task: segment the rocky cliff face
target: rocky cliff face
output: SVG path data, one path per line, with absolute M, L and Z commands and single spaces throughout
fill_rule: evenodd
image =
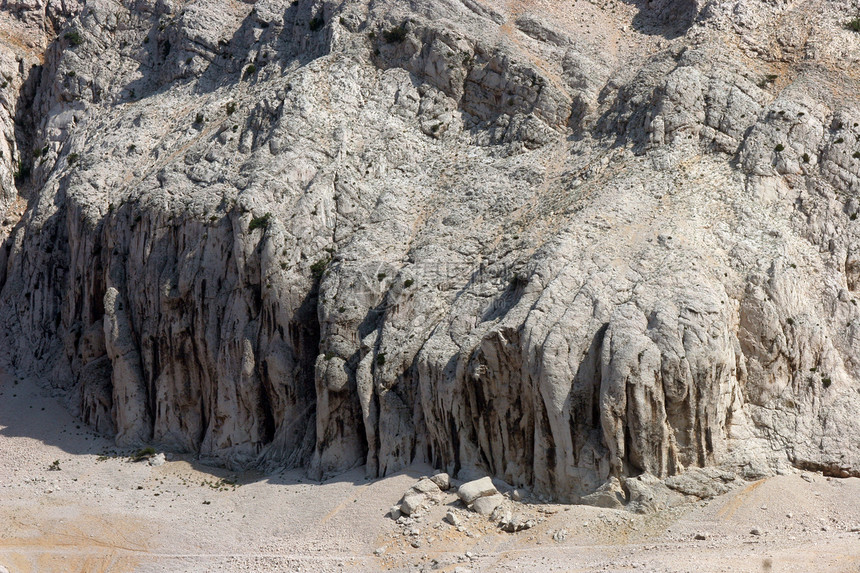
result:
M 364 463 L 371 475 L 385 475 L 420 459 L 463 475 L 479 470 L 558 499 L 575 501 L 609 481 L 648 473 L 663 479 L 699 467 L 719 466 L 752 478 L 795 466 L 860 476 L 860 308 L 860 200 L 860 34 L 845 27 L 860 11 L 851 1 L 762 3 L 750 0 L 543 3 L 458 0 L 368 2 L 163 0 L 58 2 L 4 2 L 0 60 L 0 184 L 7 215 L 0 304 L 5 360 L 21 373 L 38 375 L 69 394 L 84 420 L 126 445 L 157 443 L 233 466 L 305 465 L 318 477 Z

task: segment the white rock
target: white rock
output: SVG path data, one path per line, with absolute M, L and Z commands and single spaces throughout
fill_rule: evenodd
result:
M 412 488 L 419 493 L 428 494 L 440 493 L 440 487 L 432 479 L 423 479 L 416 483 Z
M 410 516 L 420 508 L 427 498 L 424 494 L 412 491 L 409 491 L 403 498 L 400 504 L 400 510 L 405 516 Z
M 435 483 L 440 490 L 445 491 L 450 488 L 450 476 L 446 473 L 439 473 L 428 478 Z
M 477 499 L 484 496 L 496 495 L 498 492 L 489 477 L 485 477 L 465 483 L 460 486 L 457 493 L 461 500 L 468 505 L 473 503 Z
M 471 506 L 471 509 L 481 515 L 488 515 L 492 514 L 494 510 L 502 504 L 505 500 L 504 496 L 498 494 L 493 495 L 489 495 L 475 499 Z

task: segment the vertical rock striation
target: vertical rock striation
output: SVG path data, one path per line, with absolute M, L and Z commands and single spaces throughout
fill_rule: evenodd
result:
M 36 38 L 24 48 L 9 34 L 0 44 L 0 118 L 0 184 L 4 208 L 27 201 L 22 220 L 5 224 L 0 314 L 5 362 L 66 392 L 84 420 L 125 446 L 154 443 L 234 467 L 305 466 L 317 478 L 363 464 L 371 475 L 386 475 L 420 459 L 464 476 L 480 471 L 568 502 L 620 483 L 638 504 L 647 484 L 706 467 L 722 467 L 753 478 L 792 466 L 860 476 L 858 283 L 860 158 L 856 80 L 842 71 L 860 58 L 857 35 L 843 27 L 844 7 L 705 2 L 618 3 L 612 12 L 583 2 L 545 12 L 490 2 L 143 1 L 86 3 L 10 4 L 3 25 Z

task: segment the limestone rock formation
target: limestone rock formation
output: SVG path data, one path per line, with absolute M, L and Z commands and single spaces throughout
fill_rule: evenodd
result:
M 672 480 L 698 474 L 714 482 L 695 491 L 717 491 L 729 474 L 752 478 L 795 467 L 860 476 L 860 220 L 860 87 L 854 71 L 860 59 L 860 34 L 846 27 L 860 7 L 844 0 L 814 4 L 745 0 L 498 2 L 494 0 L 336 1 L 23 0 L 2 2 L 0 17 L 0 205 L 4 210 L 0 311 L 4 361 L 21 375 L 36 375 L 66 395 L 85 421 L 126 445 L 150 443 L 234 467 L 306 466 L 318 478 L 361 464 L 378 477 L 423 460 L 456 476 L 490 475 L 560 501 L 606 493 L 645 509 L 673 496 Z

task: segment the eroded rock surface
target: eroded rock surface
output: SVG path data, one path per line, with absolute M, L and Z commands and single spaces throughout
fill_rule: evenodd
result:
M 23 375 L 38 375 L 68 394 L 84 420 L 128 445 L 154 443 L 232 466 L 306 466 L 317 477 L 362 464 L 379 477 L 424 460 L 455 475 L 489 475 L 566 502 L 591 494 L 649 508 L 726 483 L 733 474 L 753 478 L 796 467 L 860 476 L 860 329 L 856 297 L 860 282 L 860 107 L 855 69 L 860 57 L 860 35 L 846 28 L 855 5 L 704 1 L 552 5 L 485 2 L 138 1 L 4 3 L 0 44 L 0 185 L 4 209 L 26 200 L 27 212 L 6 224 L 0 304 L 5 361 Z M 680 477 L 700 467 L 717 468 L 708 486 L 685 486 Z

